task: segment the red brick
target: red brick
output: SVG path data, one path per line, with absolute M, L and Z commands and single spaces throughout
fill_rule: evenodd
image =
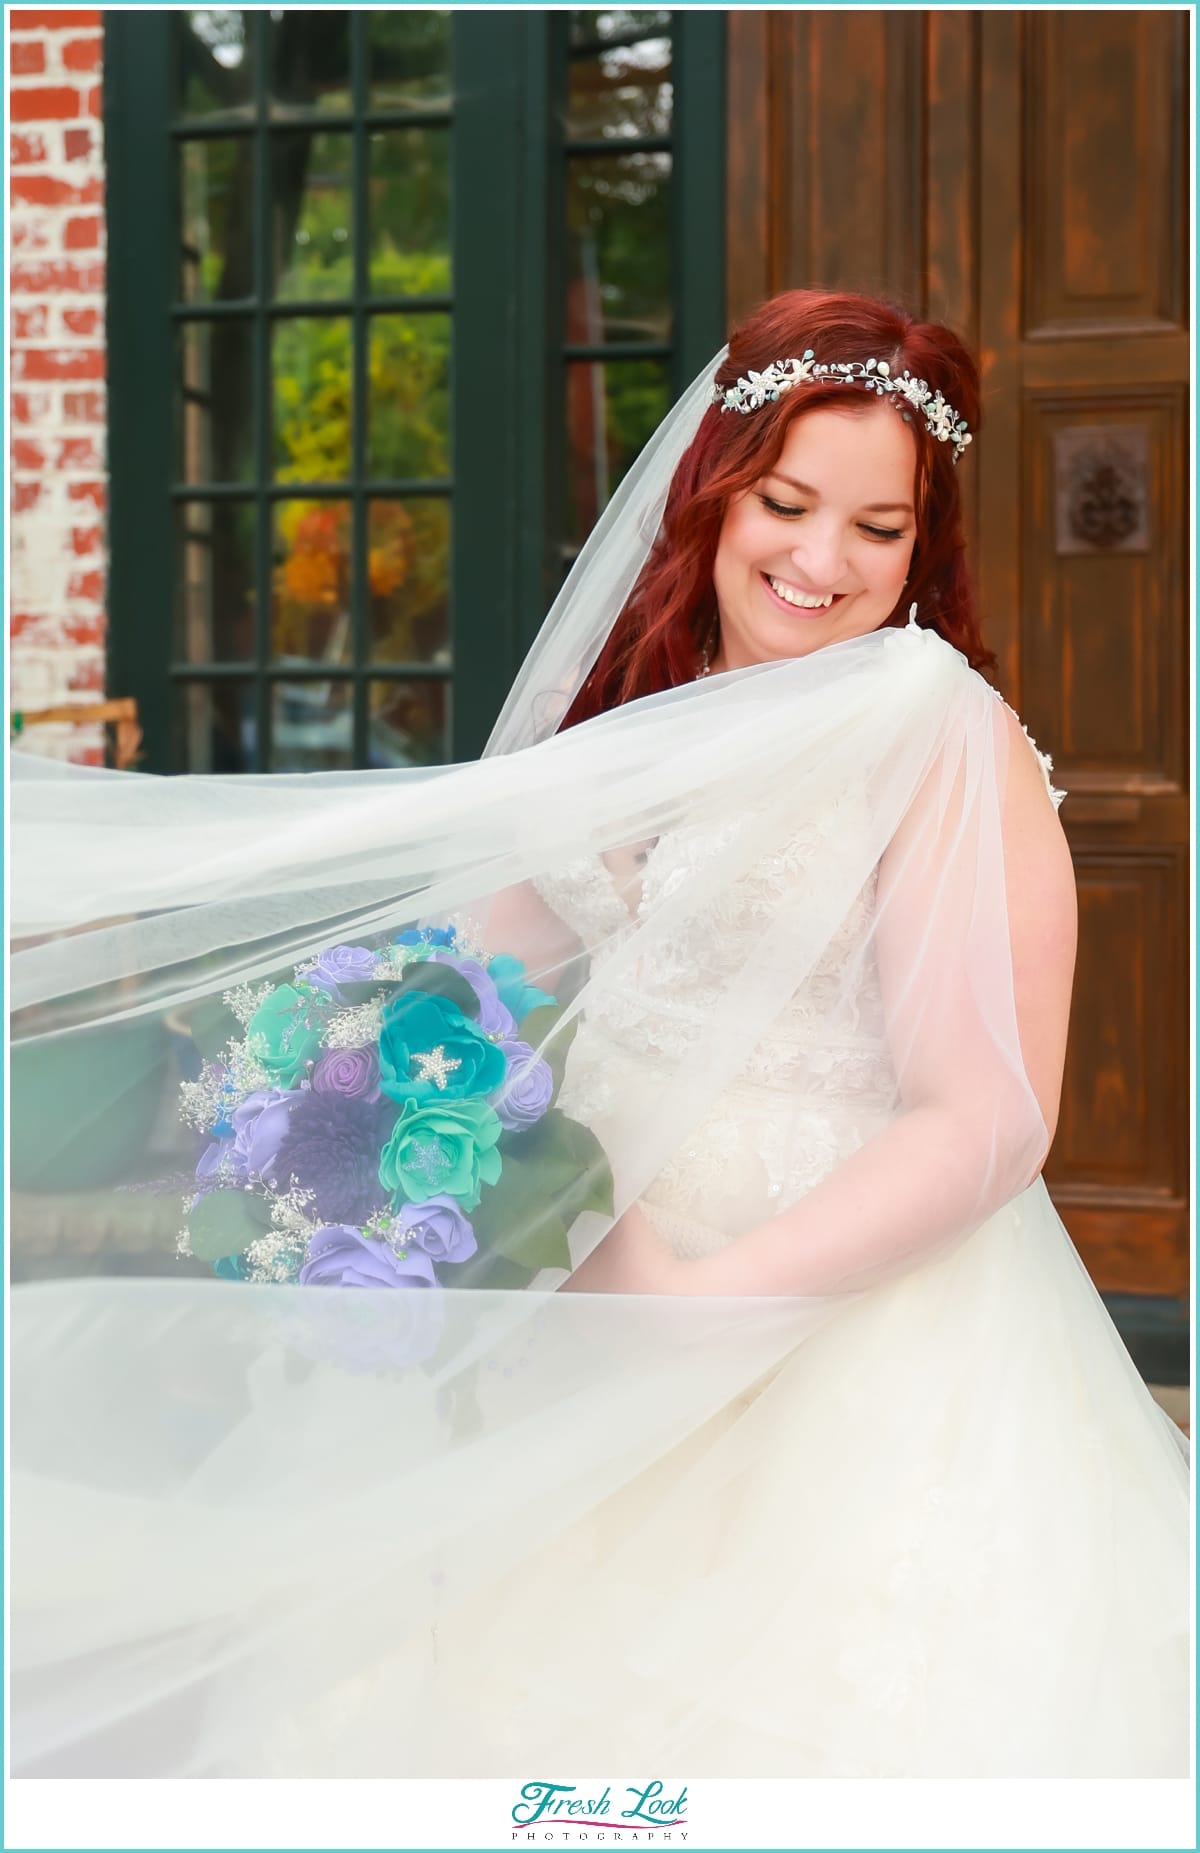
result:
M 13 75 L 41 75 L 45 69 L 45 54 L 44 45 L 38 40 L 25 41 L 15 40 L 11 44 L 10 68 Z
M 63 624 L 63 633 L 66 639 L 77 645 L 97 647 L 104 643 L 106 624 L 104 613 L 68 616 Z
M 86 263 L 70 260 L 43 260 L 13 264 L 9 281 L 10 293 L 49 296 L 60 294 L 91 294 L 103 292 L 105 283 L 105 266 L 102 260 Z
M 15 515 L 26 512 L 36 506 L 41 494 L 42 485 L 38 482 L 23 481 L 13 483 L 12 508 Z
M 14 438 L 11 449 L 13 467 L 18 470 L 40 471 L 44 468 L 46 460 L 44 451 L 39 444 L 28 439 Z
M 87 92 L 85 113 L 97 119 L 101 118 L 103 106 L 102 102 L 103 92 L 101 86 L 96 85 Z
M 107 506 L 106 484 L 102 481 L 90 482 L 73 481 L 67 484 L 67 493 L 70 500 L 77 502 L 88 502 L 99 510 L 105 510 Z
M 72 528 L 71 537 L 72 550 L 77 557 L 95 553 L 102 549 L 103 535 L 100 525 Z
M 37 614 L 23 611 L 16 611 L 11 615 L 9 625 L 10 635 L 14 639 L 22 634 L 25 630 L 33 628 L 38 622 Z
M 10 28 L 15 32 L 45 29 L 55 30 L 89 28 L 98 30 L 102 23 L 102 12 L 97 9 L 82 9 L 51 8 L 14 10 L 10 15 Z
M 63 308 L 63 322 L 66 329 L 73 334 L 84 337 L 94 335 L 102 329 L 102 320 L 101 311 L 94 307 L 74 309 Z
M 76 88 L 63 86 L 40 86 L 10 90 L 10 119 L 15 122 L 32 122 L 54 120 L 73 120 L 83 114 L 81 94 Z
M 14 218 L 11 227 L 11 244 L 13 249 L 29 249 L 33 250 L 46 249 L 51 246 L 50 228 L 43 214 L 39 214 L 35 217 Z
M 47 206 L 70 205 L 92 205 L 101 203 L 104 198 L 104 183 L 97 175 L 77 184 L 46 175 L 14 176 L 10 184 L 10 197 L 13 203 Z
M 62 59 L 65 70 L 81 72 L 92 72 L 99 68 L 101 60 L 101 40 L 98 36 L 70 41 L 62 46 Z
M 59 448 L 55 463 L 56 470 L 79 468 L 94 471 L 103 469 L 104 463 L 100 450 L 92 439 L 87 437 L 73 437 L 60 440 Z
M 31 381 L 48 381 L 74 379 L 102 379 L 105 375 L 105 355 L 100 349 L 28 349 L 12 355 L 12 374 L 14 378 Z
M 105 754 L 102 748 L 96 745 L 79 746 L 72 742 L 70 749 L 70 763 L 87 767 L 102 767 L 106 764 Z
M 103 424 L 106 419 L 106 400 L 103 392 L 86 391 L 82 392 L 65 392 L 63 396 L 63 417 L 66 422 Z
M 93 147 L 94 131 L 89 127 L 68 127 L 63 130 L 64 153 L 67 160 L 73 160 L 90 156 Z
M 10 164 L 14 166 L 40 163 L 48 157 L 45 138 L 37 132 L 13 132 L 10 138 Z M 76 131 L 66 131 L 68 136 Z
M 47 333 L 49 310 L 47 305 L 41 304 L 30 307 L 14 309 L 12 320 L 12 333 L 14 341 L 33 340 L 44 338 Z
M 37 393 L 13 392 L 10 403 L 10 412 L 14 424 L 39 424 L 49 416 L 51 407 L 51 395 L 45 391 Z
M 68 687 L 72 692 L 90 692 L 102 694 L 104 686 L 104 664 L 102 658 L 97 657 L 86 661 L 77 667 L 69 680 Z
M 97 601 L 103 600 L 104 590 L 104 573 L 94 568 L 74 573 L 70 576 L 67 587 L 67 597 Z
M 69 250 L 94 249 L 100 245 L 103 227 L 103 220 L 98 214 L 68 218 L 66 223 L 63 240 L 64 248 Z

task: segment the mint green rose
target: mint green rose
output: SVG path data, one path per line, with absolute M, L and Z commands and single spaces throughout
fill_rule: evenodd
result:
M 379 1178 L 397 1206 L 404 1201 L 420 1204 L 439 1194 L 451 1196 L 468 1212 L 479 1205 L 482 1186 L 496 1184 L 502 1169 L 502 1158 L 495 1148 L 503 1129 L 497 1114 L 489 1105 L 476 1099 L 425 1105 L 407 1101 L 380 1156 Z
M 321 1031 L 307 1023 L 306 1018 L 313 1005 L 313 995 L 286 984 L 275 988 L 264 1000 L 247 1025 L 247 1047 L 278 1088 L 290 1089 L 303 1077 L 308 1061 L 315 1060 L 321 1049 Z

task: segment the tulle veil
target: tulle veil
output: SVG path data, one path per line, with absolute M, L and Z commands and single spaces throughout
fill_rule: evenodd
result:
M 994 694 L 954 650 L 916 620 L 798 659 L 706 679 L 555 733 L 646 560 L 676 465 L 709 409 L 714 361 L 683 397 L 613 499 L 550 614 L 479 763 L 423 771 L 169 780 L 14 758 L 12 1356 L 14 1771 L 30 1775 L 310 1774 L 315 1717 L 334 1773 L 494 1774 L 439 1732 L 437 1639 L 458 1606 L 478 1614 L 580 1520 L 686 1458 L 701 1436 L 884 1282 L 940 1262 L 1037 1178 L 1047 1134 L 1021 1058 L 1008 944 L 1001 824 L 1010 739 Z M 566 1225 L 567 1254 L 503 1229 L 499 1247 L 529 1262 L 518 1282 L 480 1267 L 439 1292 L 322 1291 L 224 1278 L 176 1249 L 198 1147 L 178 1108 L 205 1014 L 300 970 L 322 949 L 452 927 L 478 960 L 520 958 L 527 986 L 556 1002 L 529 1030 L 530 1046 L 559 1078 L 580 1062 L 588 1027 L 737 911 L 784 844 L 814 872 L 747 920 L 701 1024 L 655 1044 L 647 1081 L 609 1104 L 574 1164 L 550 1166 L 520 1211 L 530 1228 Z M 797 1086 L 802 1092 L 851 1028 L 864 961 L 880 969 L 895 1090 L 886 1126 L 864 1127 L 857 1166 L 894 1164 L 888 1134 L 923 1111 L 932 1075 L 954 1071 L 971 1106 L 919 1217 L 903 1210 L 868 1240 L 849 1240 L 839 1168 L 822 1184 L 828 1232 L 786 1290 L 732 1299 L 555 1291 L 662 1172 L 871 894 L 857 965 L 813 994 Z M 594 930 L 553 926 L 544 897 L 581 867 L 606 890 Z M 679 1706 L 746 1727 L 755 1702 L 733 1679 L 724 1697 L 679 1673 Z M 354 1696 L 385 1643 L 412 1652 L 390 1691 L 405 1729 Z M 681 844 L 680 875 L 644 900 L 636 845 Z M 639 1649 L 667 1678 L 687 1617 L 660 1615 Z

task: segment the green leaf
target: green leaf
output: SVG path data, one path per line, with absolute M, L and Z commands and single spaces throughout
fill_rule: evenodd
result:
M 256 1192 L 233 1188 L 221 1188 L 202 1195 L 188 1214 L 188 1228 L 192 1251 L 197 1258 L 212 1262 L 234 1254 L 240 1254 L 270 1226 L 270 1206 Z
M 428 961 L 410 966 L 405 972 L 401 989 L 413 990 L 446 997 L 458 1007 L 466 1017 L 473 1021 L 478 1019 L 480 1007 L 478 997 L 465 978 L 451 967 Z
M 565 1027 L 555 1033 L 555 1026 L 564 1014 L 566 1005 L 543 1005 L 527 1013 L 520 1025 L 520 1038 L 536 1050 L 545 1037 L 553 1036 L 543 1056 L 550 1067 L 554 1077 L 556 1095 L 562 1086 L 567 1056 L 579 1026 L 580 1018 L 578 1012 Z
M 472 1220 L 480 1246 L 532 1270 L 544 1267 L 570 1267 L 567 1233 L 581 1211 L 613 1215 L 611 1172 L 601 1146 L 584 1126 L 551 1108 L 535 1128 L 502 1141 L 503 1171 L 497 1183 L 486 1190 Z

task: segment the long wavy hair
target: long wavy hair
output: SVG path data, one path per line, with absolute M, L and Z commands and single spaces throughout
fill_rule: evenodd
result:
M 561 725 L 565 728 L 639 697 L 685 683 L 696 676 L 705 642 L 713 633 L 716 617 L 713 568 L 725 512 L 733 499 L 751 490 L 779 459 L 792 421 L 820 405 L 864 410 L 876 400 L 863 386 L 806 380 L 749 415 L 732 415 L 710 405 L 672 480 L 660 529 L 648 559 L 598 658 Z M 918 319 L 893 301 L 856 294 L 807 289 L 785 292 L 760 305 L 730 336 L 728 355 L 714 379 L 722 388 L 777 361 L 813 351 L 818 361 L 886 360 L 893 375 L 907 371 L 941 393 L 976 434 L 980 412 L 979 369 L 965 345 L 949 327 Z M 995 663 L 983 643 L 965 553 L 959 473 L 971 451 L 955 466 L 952 444 L 933 437 L 919 412 L 906 407 L 916 443 L 916 536 L 908 581 L 886 624 L 903 624 L 915 600 L 919 623 L 938 632 L 979 669 Z

